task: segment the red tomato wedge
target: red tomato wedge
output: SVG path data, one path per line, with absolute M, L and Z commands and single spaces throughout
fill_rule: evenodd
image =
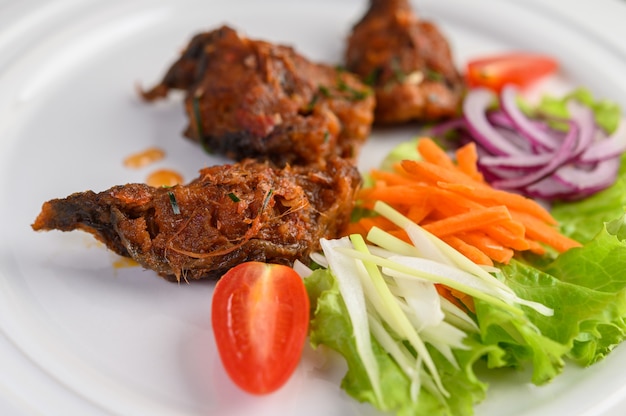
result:
M 246 262 L 232 268 L 218 281 L 215 287 L 212 303 L 212 324 L 217 347 L 223 364 L 231 379 L 242 389 L 253 394 L 265 394 L 277 390 L 289 379 L 299 362 L 307 335 L 309 319 L 309 300 L 303 280 L 293 269 L 288 266 L 258 262 Z
M 467 65 L 466 77 L 469 86 L 474 87 L 483 86 L 499 92 L 505 84 L 509 83 L 514 84 L 521 88 L 526 87 L 544 77 L 555 72 L 558 68 L 558 62 L 554 59 L 548 56 L 529 53 L 511 53 L 476 59 L 469 61 Z

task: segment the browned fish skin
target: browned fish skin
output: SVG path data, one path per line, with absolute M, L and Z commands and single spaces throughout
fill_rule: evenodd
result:
M 453 61 L 450 46 L 440 31 L 433 23 L 419 19 L 412 9 L 408 0 L 370 0 L 369 9 L 360 21 L 356 23 L 349 37 L 346 52 L 346 68 L 357 74 L 374 87 L 376 95 L 375 123 L 380 124 L 400 123 L 414 120 L 421 121 L 432 121 L 449 117 L 456 114 L 464 88 L 463 81 Z
M 252 260 L 292 265 L 296 258 L 306 262 L 312 250 L 319 250 L 319 238 L 336 238 L 349 222 L 355 194 L 361 182 L 360 176 L 353 164 L 343 159 L 336 158 L 327 162 L 325 169 L 313 167 L 273 168 L 270 164 L 249 160 L 229 165 L 215 166 L 203 169 L 199 177 L 190 183 L 169 188 L 155 188 L 141 183 L 116 186 L 100 193 L 88 191 L 45 202 L 41 212 L 32 226 L 34 230 L 88 231 L 119 255 L 130 257 L 145 267 L 172 281 L 207 278 L 218 278 L 230 268 L 242 262 Z
M 148 101 L 165 97 L 172 88 L 186 91 L 185 108 L 189 121 L 185 136 L 201 143 L 208 151 L 225 155 L 236 160 L 247 158 L 268 159 L 280 166 L 288 164 L 323 164 L 326 159 L 336 156 L 355 159 L 363 143 L 370 133 L 373 117 L 374 99 L 372 91 L 354 75 L 327 65 L 312 63 L 289 47 L 251 39 L 241 36 L 229 26 L 194 36 L 180 57 L 170 68 L 160 84 L 141 94 Z

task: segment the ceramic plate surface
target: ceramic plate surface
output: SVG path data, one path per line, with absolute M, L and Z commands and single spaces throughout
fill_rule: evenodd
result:
M 366 1 L 300 1 L 132 0 L 86 1 L 72 0 L 0 2 L 0 414 L 93 415 L 378 415 L 376 411 L 349 398 L 338 388 L 344 369 L 341 363 L 308 348 L 293 378 L 276 394 L 254 398 L 239 391 L 225 375 L 214 345 L 210 323 L 212 282 L 173 285 L 138 267 L 120 267 L 120 259 L 84 233 L 34 233 L 30 227 L 44 201 L 89 189 L 100 191 L 116 184 L 144 181 L 151 172 L 161 167 L 179 171 L 190 181 L 201 167 L 225 161 L 207 155 L 180 134 L 186 124 L 179 96 L 149 106 L 139 100 L 135 86 L 155 83 L 193 34 L 227 23 L 251 37 L 290 45 L 313 60 L 340 63 L 347 33 L 365 8 Z M 459 66 L 472 56 L 514 50 L 546 52 L 562 62 L 560 74 L 540 86 L 544 89 L 563 90 L 584 84 L 596 94 L 626 105 L 626 55 L 620 44 L 605 34 L 607 27 L 590 27 L 583 2 L 558 2 L 568 10 L 534 1 L 425 0 L 415 4 L 422 17 L 435 20 L 449 38 Z M 626 348 L 619 347 L 608 359 L 585 371 L 571 366 L 549 386 L 538 388 L 523 383 L 521 374 L 509 373 L 491 381 L 488 399 L 476 408 L 477 416 L 608 415 L 626 390 Z M 388 148 L 417 134 L 416 127 L 375 130 L 359 161 L 363 171 L 378 164 Z M 167 152 L 164 160 L 139 170 L 124 168 L 124 157 L 152 146 L 162 147 Z M 621 5 L 599 1 L 594 11 L 613 23 Z

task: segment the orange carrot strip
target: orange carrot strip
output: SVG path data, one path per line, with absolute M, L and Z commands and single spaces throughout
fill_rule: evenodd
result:
M 413 244 L 411 240 L 407 234 L 403 229 L 395 229 L 397 230 L 392 230 L 388 231 L 389 233 L 390 234 L 402 240 L 407 243 L 412 245 Z
M 393 230 L 399 228 L 390 221 L 384 217 L 380 216 L 376 216 L 374 217 L 364 217 L 359 220 L 359 224 L 368 232 L 373 227 L 377 227 L 385 231 Z
M 475 145 L 468 145 L 456 150 L 456 162 L 430 139 L 424 138 L 418 142 L 418 148 L 423 158 L 419 161 L 406 160 L 394 166 L 395 172 L 372 170 L 371 175 L 375 182 L 373 187 L 359 192 L 359 202 L 366 207 L 370 207 L 379 200 L 389 203 L 401 213 L 442 239 L 479 264 L 508 263 L 516 250 L 530 250 L 536 253 L 544 253 L 547 246 L 563 251 L 580 244 L 560 234 L 553 226 L 556 222 L 549 212 L 536 202 L 523 196 L 492 188 L 482 177 L 476 166 L 477 156 Z M 370 228 L 375 225 L 408 242 L 407 234 L 395 226 L 381 220 L 363 219 L 358 223 L 361 230 Z
M 430 138 L 420 138 L 417 143 L 417 149 L 423 160 L 445 169 L 457 169 L 449 155 Z
M 500 205 L 505 205 L 512 209 L 531 214 L 550 224 L 556 224 L 556 221 L 549 212 L 535 201 L 518 194 L 483 186 L 477 187 L 466 186 L 465 184 L 446 181 L 450 183 L 441 182 L 437 184 L 439 187 L 449 190 L 477 201 L 490 201 L 495 204 Z
M 456 297 L 467 309 L 473 313 L 475 313 L 475 307 L 474 300 L 473 296 L 469 295 L 468 294 L 455 289 L 449 288 L 449 290 L 452 296 Z
M 367 235 L 367 231 L 365 227 L 362 225 L 360 221 L 356 222 L 353 222 L 349 223 L 345 230 L 345 231 L 342 236 L 347 236 L 353 234 L 359 234 L 365 237 Z
M 457 163 L 459 170 L 460 170 L 477 181 L 484 182 L 483 174 L 478 171 L 477 166 L 478 156 L 475 143 L 471 142 L 463 146 L 458 149 L 455 154 Z
M 485 204 L 481 204 L 471 199 L 461 195 L 456 194 L 448 190 L 436 187 L 432 187 L 430 201 L 436 209 L 449 215 L 454 215 L 471 210 L 480 209 L 486 206 Z
M 427 198 L 433 193 L 431 188 L 422 186 L 406 186 L 398 185 L 396 186 L 376 187 L 365 190 L 359 194 L 358 198 L 362 199 L 366 198 L 372 200 L 380 200 L 392 204 L 410 205 L 421 202 Z
M 458 307 L 463 310 L 468 310 L 472 312 L 475 312 L 473 297 L 463 292 L 458 291 L 450 288 L 444 285 L 436 284 L 435 286 L 437 291 L 439 295 L 448 300 L 452 303 Z
M 425 229 L 441 238 L 445 236 L 483 228 L 489 225 L 511 219 L 511 215 L 505 206 L 494 206 L 470 211 L 433 222 L 424 226 Z
M 418 203 L 411 205 L 405 215 L 412 221 L 417 224 L 422 223 L 427 216 L 432 212 L 432 205 L 427 202 L 427 200 L 423 200 Z
M 445 236 L 441 238 L 441 239 L 452 247 L 454 248 L 473 262 L 477 264 L 493 266 L 492 260 L 484 253 L 480 250 L 474 246 L 468 244 L 459 238 L 455 236 Z
M 520 236 L 513 234 L 502 224 L 498 224 L 491 227 L 488 227 L 483 230 L 486 234 L 497 241 L 504 246 L 520 251 L 528 250 L 530 247 L 526 237 L 525 228 L 524 229 L 524 234 Z
M 475 232 L 470 232 L 459 235 L 459 238 L 468 243 L 478 248 L 493 260 L 499 263 L 507 264 L 514 255 L 514 250 L 505 247 L 489 236 L 481 232 L 473 231 Z
M 478 181 L 457 169 L 447 169 L 426 161 L 420 161 L 406 160 L 402 162 L 402 167 L 406 172 L 420 181 L 436 184 L 439 182 L 445 182 L 453 184 L 459 184 L 474 187 L 488 189 L 489 185 Z
M 526 228 L 526 236 L 531 239 L 541 242 L 550 246 L 559 252 L 564 252 L 572 248 L 581 246 L 580 243 L 561 234 L 557 229 L 550 225 L 543 222 L 535 217 L 524 212 L 512 211 L 511 213 L 513 217 L 523 223 Z
M 529 251 L 539 255 L 542 255 L 546 253 L 546 250 L 544 246 L 540 243 L 536 241 L 532 240 L 527 240 L 529 244 Z
M 400 172 L 390 172 L 378 170 L 370 170 L 370 176 L 376 181 L 383 181 L 390 185 L 406 185 L 411 186 L 415 184 L 415 180 L 402 175 Z

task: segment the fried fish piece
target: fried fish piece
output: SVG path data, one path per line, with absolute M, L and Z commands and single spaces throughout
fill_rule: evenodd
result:
M 45 202 L 40 213 L 31 227 L 35 230 L 82 230 L 92 234 L 114 252 L 132 259 L 170 281 L 209 278 L 218 278 L 230 268 L 242 262 L 253 260 L 291 265 L 297 259 L 307 262 L 310 252 L 319 249 L 319 238 L 337 238 L 349 222 L 356 192 L 361 184 L 361 177 L 352 163 L 335 157 L 322 169 L 314 166 L 276 168 L 266 162 L 247 160 L 233 164 L 209 167 L 200 171 L 200 176 L 188 184 L 159 188 L 141 184 L 120 185 L 99 193 L 88 191 Z
M 448 41 L 435 25 L 431 22 L 419 19 L 412 9 L 408 0 L 370 0 L 368 11 L 353 27 L 348 39 L 345 56 L 347 69 L 357 74 L 374 88 L 376 97 L 375 124 L 388 124 L 412 121 L 433 121 L 453 116 L 457 111 L 465 88 L 463 79 L 455 65 Z
M 141 93 L 144 99 L 151 101 L 165 97 L 172 88 L 185 91 L 185 108 L 189 122 L 184 135 L 200 143 L 207 151 L 225 155 L 236 160 L 251 158 L 272 160 L 276 165 L 322 163 L 327 159 L 336 156 L 355 159 L 370 132 L 373 119 L 374 98 L 371 89 L 360 81 L 358 77 L 343 70 L 324 64 L 313 63 L 290 47 L 246 38 L 227 25 L 214 30 L 194 36 L 180 57 L 169 69 L 161 82 L 151 89 Z

